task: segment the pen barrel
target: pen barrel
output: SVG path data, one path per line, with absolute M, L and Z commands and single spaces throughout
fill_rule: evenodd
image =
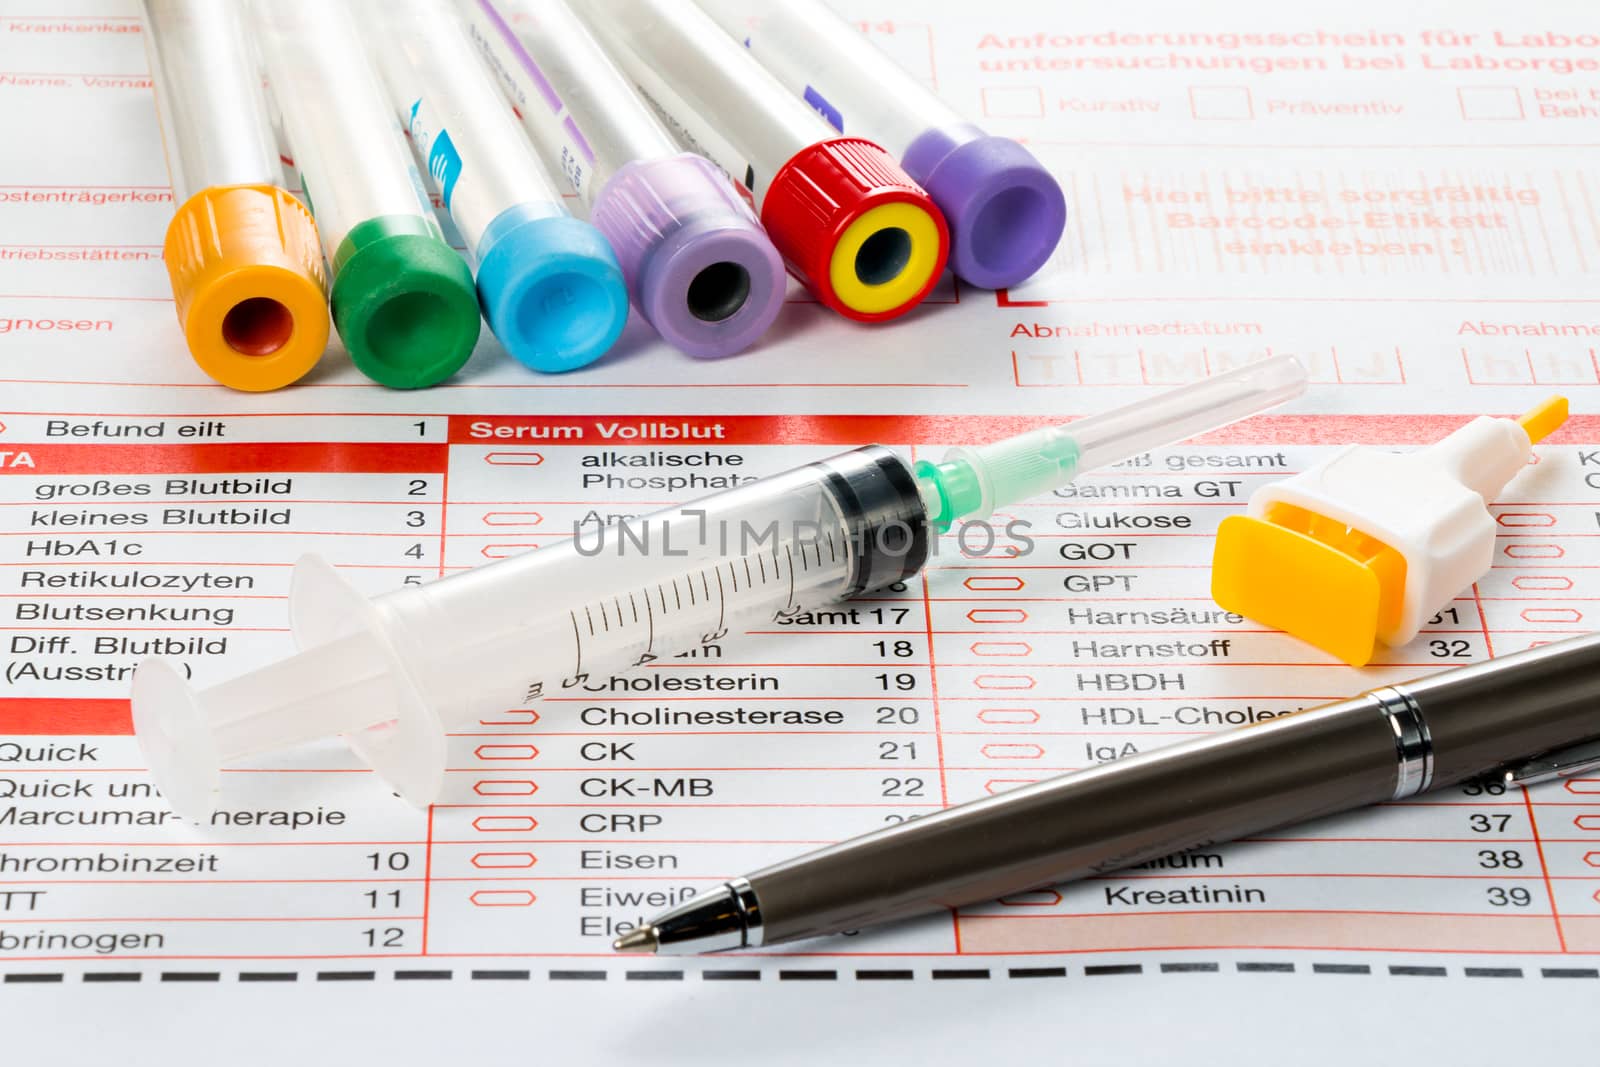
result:
M 1600 735 L 1600 634 L 1591 634 L 1541 646 L 1397 685 L 1423 707 L 1434 750 L 1433 783 L 1438 787 L 1475 777 L 1494 767 Z
M 767 868 L 748 876 L 760 904 L 763 944 L 824 935 L 966 905 L 1141 863 L 1172 853 L 1392 799 L 1398 782 L 1396 733 L 1377 698 L 1363 696 L 1089 769 L 907 822 Z

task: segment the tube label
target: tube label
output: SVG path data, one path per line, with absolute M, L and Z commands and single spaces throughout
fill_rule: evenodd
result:
M 424 98 L 417 98 L 409 108 L 407 125 L 413 141 L 425 162 L 430 177 L 439 190 L 443 204 L 469 248 L 476 251 L 486 228 L 496 213 L 495 205 L 480 193 L 466 168 L 449 132 L 431 113 Z

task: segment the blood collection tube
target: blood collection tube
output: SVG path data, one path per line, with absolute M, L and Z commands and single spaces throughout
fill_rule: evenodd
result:
M 723 357 L 746 349 L 768 329 L 782 308 L 786 281 L 784 262 L 731 182 L 705 158 L 682 150 L 563 0 L 459 0 L 472 35 L 543 158 L 556 161 L 588 207 L 591 218 L 618 254 L 634 305 L 670 344 L 697 357 Z
M 1003 288 L 1023 281 L 1044 265 L 1060 239 L 1066 220 L 1065 198 L 1057 181 L 1027 149 L 1010 138 L 991 135 L 969 122 L 820 0 L 695 0 L 789 89 L 812 106 L 839 132 L 869 137 L 883 145 L 939 205 L 951 230 L 950 266 L 965 281 L 987 288 Z
M 943 216 L 930 198 L 878 145 L 858 137 L 842 137 L 768 73 L 690 0 L 575 0 L 573 5 L 679 138 L 720 166 L 748 190 L 770 237 L 792 270 L 827 307 L 858 321 L 881 321 L 906 313 L 927 295 L 944 269 L 948 254 L 948 233 Z
M 361 9 L 393 103 L 439 189 L 445 206 L 477 263 L 477 287 L 484 314 L 493 332 L 512 355 L 536 371 L 569 371 L 594 361 L 612 346 L 627 322 L 628 296 L 617 256 L 597 229 L 571 217 L 552 178 L 539 160 L 490 77 L 449 0 L 364 0 Z
M 286 190 L 264 91 L 235 5 L 207 0 L 141 0 L 141 13 L 169 175 L 177 208 L 162 247 L 181 327 L 194 360 L 214 380 L 242 391 L 278 389 L 301 378 L 319 361 L 327 345 L 328 317 L 323 260 L 315 225 L 305 207 Z
M 431 386 L 453 375 L 470 357 L 480 332 L 480 316 L 471 273 L 463 259 L 446 243 L 382 84 L 346 6 L 324 0 L 256 0 L 251 9 L 269 80 L 320 232 L 332 276 L 331 303 L 334 322 L 356 366 L 371 379 L 394 388 Z

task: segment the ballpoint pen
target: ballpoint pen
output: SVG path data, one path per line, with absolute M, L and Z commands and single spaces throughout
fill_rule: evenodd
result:
M 842 136 L 772 76 L 690 0 L 573 0 L 573 5 L 681 141 L 708 157 L 748 191 L 763 225 L 792 272 L 829 308 L 858 321 L 883 321 L 905 314 L 925 298 L 947 265 L 949 237 L 944 218 L 932 200 L 881 147 L 859 136 Z
M 329 328 L 323 257 L 316 229 L 308 210 L 286 189 L 266 99 L 237 5 L 206 0 L 142 0 L 141 13 L 169 175 L 177 208 L 165 236 L 163 251 L 180 323 L 194 361 L 215 381 L 245 391 L 275 390 L 300 379 L 322 358 Z
M 1009 138 L 991 135 L 967 120 L 821 0 L 695 0 L 788 88 L 817 110 L 838 132 L 867 137 L 884 146 L 931 196 L 943 212 L 951 232 L 950 267 L 965 281 L 987 288 L 1006 288 L 1027 279 L 1046 262 L 1059 240 L 1067 218 L 1065 199 L 1058 182 L 1024 146 Z
M 1124 868 L 1194 847 L 1417 794 L 1495 772 L 1520 787 L 1600 768 L 1600 634 L 1590 634 L 1377 689 L 1351 698 L 1051 779 L 889 827 L 739 877 L 662 914 L 614 941 L 619 952 L 689 953 L 764 946 L 849 931 Z
M 599 359 L 620 336 L 628 316 L 628 296 L 618 259 L 598 229 L 571 216 L 551 175 L 535 153 L 482 62 L 450 0 L 365 0 L 358 6 L 393 104 L 438 187 L 445 207 L 476 262 L 477 286 L 486 321 L 509 353 L 533 369 L 552 373 L 574 369 Z
M 431 386 L 451 376 L 469 359 L 479 335 L 481 318 L 470 271 L 461 256 L 446 243 L 384 89 L 346 4 L 327 0 L 257 0 L 250 7 L 266 70 L 321 235 L 332 277 L 331 302 L 334 323 L 354 363 L 367 377 L 393 388 Z
M 635 306 L 668 343 L 696 357 L 723 357 L 747 349 L 772 325 L 782 307 L 788 280 L 784 262 L 733 185 L 709 160 L 680 148 L 564 0 L 459 0 L 473 38 L 514 105 L 525 130 L 546 160 L 555 160 L 618 255 Z

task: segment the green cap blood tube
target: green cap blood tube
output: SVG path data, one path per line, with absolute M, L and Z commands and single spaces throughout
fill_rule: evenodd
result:
M 292 151 L 315 215 L 333 278 L 331 300 L 334 325 L 357 367 L 371 379 L 389 387 L 406 389 L 432 386 L 450 377 L 468 360 L 478 339 L 481 321 L 475 287 L 468 264 L 444 239 L 382 82 L 345 4 L 319 0 L 258 0 L 252 7 L 266 69 Z

